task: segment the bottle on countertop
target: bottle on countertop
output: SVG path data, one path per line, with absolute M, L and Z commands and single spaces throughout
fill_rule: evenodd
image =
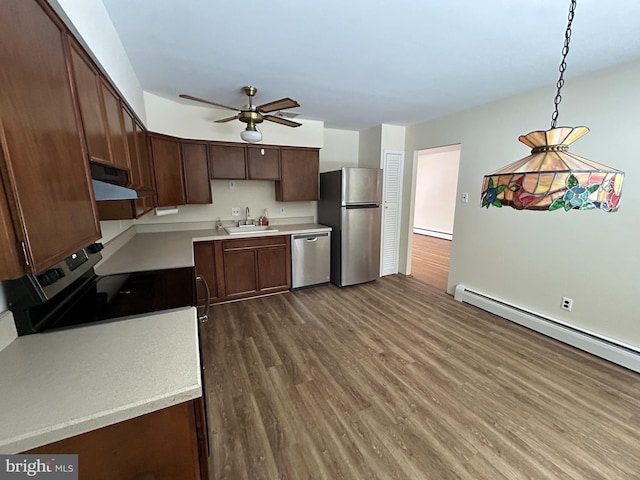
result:
M 261 224 L 264 226 L 268 226 L 269 224 L 268 213 L 267 209 L 264 209 L 264 214 L 262 217 Z

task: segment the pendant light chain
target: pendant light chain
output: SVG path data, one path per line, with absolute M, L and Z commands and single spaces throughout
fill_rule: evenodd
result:
M 551 128 L 552 129 L 556 128 L 556 126 L 558 115 L 558 107 L 562 99 L 561 94 L 561 90 L 564 84 L 564 73 L 566 69 L 566 59 L 568 55 L 572 29 L 571 31 L 572 23 L 574 18 L 577 1 L 575 0 L 571 0 L 571 2 L 568 17 L 568 23 L 565 32 L 565 39 L 562 51 L 562 59 L 559 68 L 560 75 L 556 85 L 557 87 L 557 92 L 554 101 L 554 111 L 552 115 Z

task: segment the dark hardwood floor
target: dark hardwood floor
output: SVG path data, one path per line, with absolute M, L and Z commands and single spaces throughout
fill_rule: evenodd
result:
M 212 479 L 597 479 L 637 479 L 640 471 L 640 375 L 458 302 L 439 290 L 409 277 L 394 275 L 363 285 L 341 288 L 332 286 L 213 306 L 210 321 L 202 327 L 203 356 L 212 448 L 210 472 Z
M 433 286 L 445 292 L 447 288 L 448 275 L 451 246 L 451 241 L 419 234 L 413 234 L 412 260 L 411 269 L 411 275 L 418 280 Z

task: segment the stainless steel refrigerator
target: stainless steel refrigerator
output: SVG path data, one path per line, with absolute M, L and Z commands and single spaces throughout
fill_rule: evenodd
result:
M 380 262 L 381 200 L 382 194 L 382 170 L 369 168 L 344 168 L 340 170 L 320 174 L 320 200 L 318 204 L 318 222 L 333 227 L 331 239 L 331 282 L 339 286 L 346 286 L 375 280 L 379 276 Z

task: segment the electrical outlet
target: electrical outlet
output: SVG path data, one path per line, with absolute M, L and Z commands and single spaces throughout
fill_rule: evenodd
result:
M 279 209 L 279 213 L 280 215 L 284 215 L 286 212 L 286 208 L 284 206 L 280 206 Z
M 467 193 L 462 193 L 461 198 L 462 203 L 468 203 L 469 198 L 469 194 Z
M 231 211 L 231 215 L 235 217 L 237 216 L 238 218 L 240 215 L 240 208 L 232 208 Z
M 228 183 L 228 187 L 231 191 L 232 190 L 236 188 L 236 184 L 235 181 L 231 180 Z
M 573 299 L 566 297 L 562 297 L 562 300 L 561 307 L 563 310 L 570 311 L 572 310 L 573 303 Z

